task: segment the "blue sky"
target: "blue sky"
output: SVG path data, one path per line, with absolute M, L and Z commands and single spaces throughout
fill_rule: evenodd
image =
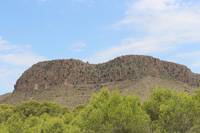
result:
M 185 65 L 191 69 L 194 73 L 200 73 L 200 2 L 197 0 L 0 0 L 0 95 L 8 92 L 12 92 L 16 81 L 26 69 L 30 68 L 35 63 L 46 60 L 61 59 L 69 59 L 71 58 L 78 59 L 92 63 L 100 63 L 105 62 L 122 55 L 133 54 L 148 55 L 168 61 L 174 62 Z

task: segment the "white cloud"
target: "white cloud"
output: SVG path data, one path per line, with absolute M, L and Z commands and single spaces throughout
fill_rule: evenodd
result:
M 15 82 L 16 82 L 17 78 L 19 78 L 19 77 L 22 73 L 25 70 L 18 68 L 8 68 L 4 66 L 0 66 L 0 85 L 1 83 L 0 91 L 0 95 L 5 93 L 13 91 Z
M 85 61 L 88 61 L 92 63 L 101 63 L 120 55 L 135 54 L 140 54 L 138 55 L 145 54 L 149 54 L 157 52 L 162 52 L 170 50 L 176 49 L 176 46 L 167 44 L 165 42 L 165 38 L 160 38 L 156 40 L 153 38 L 147 38 L 143 40 L 139 40 L 132 38 L 127 38 L 123 40 L 122 41 L 121 45 L 117 46 L 114 46 L 107 49 L 99 52 L 92 57 L 90 58 L 85 59 Z
M 7 41 L 3 40 L 3 39 L 0 35 L 0 45 L 8 43 Z
M 0 55 L 0 60 L 5 63 L 14 65 L 23 66 L 30 66 L 37 62 L 46 60 L 46 58 L 41 56 L 35 55 L 31 53 L 23 53 L 19 54 L 10 54 Z
M 15 45 L 11 44 L 7 41 L 3 40 L 3 39 L 0 35 L 0 85 L 1 83 L 0 91 L 0 95 L 9 91 L 11 91 L 14 89 L 14 85 L 16 81 L 23 72 L 29 67 L 35 63 L 39 62 L 37 61 L 42 61 L 46 60 L 46 58 L 38 55 L 33 52 L 32 53 L 31 46 L 29 45 Z
M 17 45 L 13 45 L 6 41 L 1 38 L 3 37 L 0 37 L 0 52 L 1 50 L 0 57 L 0 63 L 5 63 L 13 65 L 16 65 L 24 67 L 30 66 L 39 61 L 47 60 L 46 59 L 46 58 L 42 56 L 37 55 L 31 51 L 31 46 L 29 45 L 21 45 L 23 46 Z
M 111 26 L 112 29 L 123 30 L 127 30 L 131 31 L 135 34 L 136 32 L 138 37 L 133 37 L 135 36 L 128 37 L 129 43 L 124 44 L 122 40 L 121 45 L 111 47 L 100 52 L 95 55 L 95 58 L 99 58 L 99 62 L 106 61 L 113 57 L 122 55 L 123 54 L 144 54 L 159 53 L 165 51 L 171 51 L 177 49 L 183 45 L 185 45 L 189 43 L 200 42 L 200 2 L 192 0 L 188 1 L 180 0 L 134 0 L 128 4 L 128 10 L 126 11 L 124 19 L 121 20 L 115 24 Z M 93 57 L 87 60 L 94 60 L 94 57 Z
M 124 19 L 117 23 L 112 26 L 113 27 L 118 27 L 127 26 L 132 29 L 142 33 L 143 34 L 145 33 L 146 35 L 151 36 L 153 35 L 158 37 L 163 36 L 170 36 L 172 35 L 177 38 L 175 41 L 189 40 L 190 41 L 194 39 L 199 41 L 200 39 L 200 12 L 199 3 L 191 3 L 195 1 L 193 0 L 189 2 L 185 2 L 182 0 L 136 0 L 138 1 L 131 3 L 127 12 L 126 11 L 126 16 Z
M 87 46 L 86 45 L 84 42 L 80 41 L 76 43 L 71 46 L 72 47 L 68 49 L 71 50 L 73 50 L 75 52 L 81 52 L 85 50 L 83 49 Z

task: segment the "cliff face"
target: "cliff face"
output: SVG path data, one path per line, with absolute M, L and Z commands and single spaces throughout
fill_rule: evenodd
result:
M 23 73 L 21 77 L 17 80 L 14 92 L 23 91 L 28 91 L 41 90 L 57 86 L 65 86 L 73 84 L 73 85 L 90 84 L 102 83 L 109 82 L 122 81 L 132 79 L 140 79 L 144 77 L 149 76 L 161 78 L 165 79 L 176 80 L 192 85 L 199 86 L 200 79 L 200 75 L 192 73 L 186 66 L 160 60 L 149 56 L 131 55 L 122 56 L 108 62 L 101 64 L 97 64 L 97 65 L 85 63 L 79 60 L 69 59 L 71 60 L 57 60 L 41 62 L 34 65 L 29 69 Z

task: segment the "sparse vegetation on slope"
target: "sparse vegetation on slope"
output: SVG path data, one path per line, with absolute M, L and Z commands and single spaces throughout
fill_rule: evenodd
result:
M 177 90 L 179 92 L 183 91 L 191 95 L 195 93 L 196 91 L 196 86 L 191 86 L 185 83 L 180 82 L 176 81 L 158 78 L 148 76 L 139 80 L 127 80 L 123 81 L 111 82 L 99 84 L 93 84 L 77 85 L 59 86 L 55 88 L 51 88 L 43 90 L 39 90 L 32 92 L 20 92 L 11 94 L 10 97 L 8 97 L 2 101 L 0 103 L 5 103 L 14 105 L 19 104 L 26 101 L 33 100 L 39 101 L 40 103 L 44 101 L 48 101 L 55 102 L 59 103 L 62 106 L 67 106 L 72 111 L 76 106 L 80 104 L 85 104 L 86 106 L 89 102 L 92 95 L 92 93 L 96 93 L 100 92 L 102 88 L 107 88 L 111 91 L 115 88 L 119 90 L 122 96 L 127 95 L 131 95 L 129 94 L 136 93 L 141 99 L 141 101 L 147 100 L 149 96 L 151 90 L 159 85 L 160 85 L 164 88 L 169 88 L 173 90 Z
M 3 100 L 9 96 L 10 96 L 11 93 L 7 93 L 3 95 L 0 95 L 0 101 Z
M 34 65 L 29 69 L 23 73 L 21 77 L 17 80 L 14 92 L 21 92 L 19 91 L 25 92 L 39 90 L 44 90 L 50 88 L 61 86 L 75 85 L 92 84 L 98 84 L 111 82 L 115 82 L 129 80 L 139 80 L 143 78 L 148 76 L 178 81 L 192 85 L 197 86 L 199 85 L 200 78 L 199 74 L 192 73 L 187 67 L 179 64 L 163 61 L 149 56 L 133 55 L 129 55 L 125 56 L 122 56 L 108 62 L 101 64 L 93 65 L 95 64 L 88 64 L 81 61 L 72 59 L 68 60 L 57 60 L 41 62 Z

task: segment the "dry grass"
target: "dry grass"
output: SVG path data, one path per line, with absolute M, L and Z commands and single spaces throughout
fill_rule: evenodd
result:
M 11 93 L 7 93 L 3 95 L 0 95 L 0 101 L 5 99 L 6 97 L 10 96 Z
M 99 84 L 94 84 L 76 85 L 62 86 L 54 88 L 50 88 L 45 90 L 39 90 L 32 92 L 28 92 L 24 93 L 20 92 L 12 94 L 11 96 L 4 99 L 3 101 L 4 103 L 15 104 L 19 104 L 22 102 L 30 100 L 36 100 L 40 102 L 44 101 L 45 100 L 49 101 L 56 102 L 63 106 L 68 106 L 72 111 L 74 107 L 75 107 L 80 104 L 88 104 L 90 100 L 92 93 L 96 93 L 100 92 L 102 88 L 106 88 L 112 91 L 112 90 L 116 89 L 120 91 L 122 96 L 123 95 L 129 95 L 133 93 L 135 93 L 141 97 L 141 101 L 147 100 L 149 96 L 151 90 L 159 85 L 160 85 L 164 88 L 169 88 L 173 90 L 182 91 L 191 94 L 195 93 L 196 88 L 195 86 L 191 86 L 185 83 L 178 81 L 168 80 L 149 76 L 139 80 L 130 80 L 122 81 L 110 82 Z

